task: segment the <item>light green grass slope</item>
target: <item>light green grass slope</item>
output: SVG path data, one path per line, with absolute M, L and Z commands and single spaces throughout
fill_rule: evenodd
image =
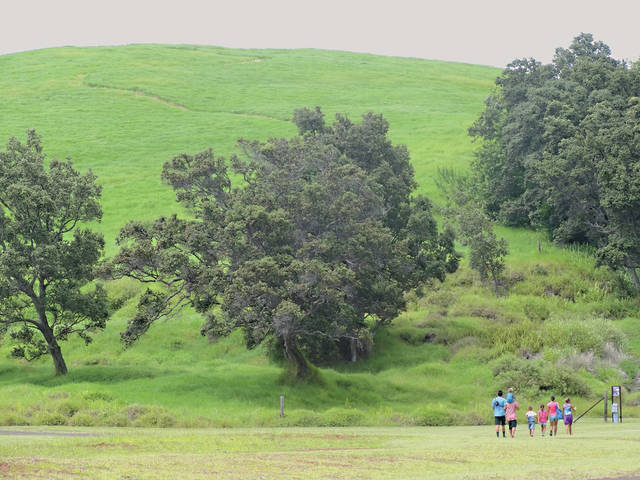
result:
M 71 373 L 63 378 L 53 378 L 49 357 L 29 365 L 7 358 L 9 345 L 0 346 L 0 424 L 209 425 L 309 425 L 481 423 L 491 419 L 487 403 L 506 378 L 493 379 L 497 363 L 530 354 L 545 366 L 565 360 L 592 392 L 581 399 L 581 408 L 612 382 L 631 382 L 639 367 L 638 304 L 632 299 L 621 299 L 620 279 L 606 271 L 594 271 L 592 259 L 579 251 L 559 251 L 534 232 L 500 229 L 510 242 L 509 274 L 512 284 L 509 297 L 496 300 L 465 267 L 444 284 L 426 289 L 427 296 L 412 299 L 410 311 L 377 337 L 374 355 L 357 365 L 340 365 L 320 370 L 321 384 L 291 385 L 282 382 L 282 367 L 269 362 L 262 349 L 246 351 L 239 333 L 212 345 L 199 335 L 200 318 L 189 311 L 155 327 L 134 347 L 123 352 L 118 335 L 134 311 L 138 286 L 125 280 L 109 285 L 111 295 L 129 299 L 88 348 L 74 340 L 62 345 Z M 209 47 L 140 45 L 109 48 L 63 48 L 0 56 L 0 143 L 12 136 L 24 137 L 26 128 L 37 128 L 49 157 L 71 157 L 79 170 L 93 169 L 103 187 L 104 220 L 96 227 L 106 234 L 108 255 L 115 253 L 114 237 L 128 219 L 150 219 L 180 210 L 169 188 L 160 181 L 161 164 L 177 154 L 212 148 L 217 155 L 230 155 L 239 137 L 263 139 L 296 134 L 290 120 L 294 108 L 322 106 L 329 122 L 338 111 L 356 120 L 367 111 L 382 113 L 389 120 L 392 141 L 408 145 L 421 192 L 438 199 L 433 177 L 440 166 L 467 169 L 474 148 L 465 131 L 478 115 L 499 71 L 491 67 L 325 51 L 233 50 Z M 576 326 L 580 338 L 564 341 L 558 329 L 569 318 Z M 277 419 L 278 397 L 286 395 L 288 417 Z M 543 239 L 543 253 L 537 252 L 536 240 Z M 540 403 L 534 394 L 521 400 Z

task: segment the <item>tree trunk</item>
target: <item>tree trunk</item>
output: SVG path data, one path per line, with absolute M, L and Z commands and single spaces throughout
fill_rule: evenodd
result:
M 290 362 L 292 362 L 295 369 L 295 377 L 299 379 L 303 379 L 307 376 L 308 372 L 308 364 L 306 359 L 302 353 L 299 349 L 294 339 L 289 339 L 285 338 L 283 341 L 286 355 Z
M 355 363 L 356 361 L 357 363 L 357 345 L 355 337 L 350 339 L 351 357 L 351 362 Z
M 52 344 L 49 345 L 49 350 L 52 357 L 54 363 L 55 371 L 56 376 L 61 375 L 67 375 L 67 367 L 61 352 L 61 349 L 56 340 L 54 339 Z
M 42 327 L 41 331 L 46 341 L 48 346 L 48 350 L 52 357 L 55 369 L 55 375 L 67 375 L 67 367 L 62 354 L 60 346 L 59 346 L 51 328 L 46 323 Z
M 629 270 L 631 274 L 633 281 L 636 290 L 640 291 L 640 280 L 637 273 L 636 268 L 632 267 Z
M 496 297 L 499 297 L 499 287 L 498 276 L 492 270 L 491 274 L 494 292 Z

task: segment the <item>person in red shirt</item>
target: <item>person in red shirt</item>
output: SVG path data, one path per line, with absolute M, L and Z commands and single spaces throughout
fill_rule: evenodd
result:
M 542 436 L 544 436 L 546 432 L 546 428 L 548 419 L 548 413 L 546 409 L 544 404 L 540 404 L 540 409 L 537 414 L 538 416 L 538 421 L 541 427 Z
M 517 416 L 516 412 L 519 408 L 518 402 L 514 399 L 513 403 L 507 403 L 505 407 L 506 415 L 506 420 L 508 421 L 510 436 L 514 439 L 515 435 L 517 424 Z
M 555 400 L 555 398 L 552 394 L 551 401 L 547 404 L 549 416 L 550 426 L 550 436 L 557 435 L 557 429 L 558 415 L 560 411 L 560 406 Z

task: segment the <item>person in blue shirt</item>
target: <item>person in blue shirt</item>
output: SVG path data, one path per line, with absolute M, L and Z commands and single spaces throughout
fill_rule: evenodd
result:
M 502 430 L 503 438 L 506 438 L 505 432 L 506 414 L 505 408 L 507 401 L 503 398 L 503 394 L 502 390 L 499 390 L 496 397 L 492 401 L 491 405 L 493 409 L 496 429 L 496 437 L 499 438 L 499 430 L 501 424 L 502 426 Z

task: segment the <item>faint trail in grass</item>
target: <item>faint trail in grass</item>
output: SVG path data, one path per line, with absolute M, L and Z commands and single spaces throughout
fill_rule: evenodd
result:
M 259 58 L 251 58 L 253 59 L 233 62 L 235 61 L 226 62 L 223 64 L 228 65 L 236 65 L 254 63 L 258 63 L 263 61 L 265 59 Z
M 97 88 L 118 91 L 125 92 L 129 92 L 139 96 L 150 98 L 161 103 L 183 110 L 189 110 L 185 105 L 178 104 L 160 96 L 155 94 L 143 91 L 143 90 L 131 88 L 123 88 L 89 82 L 83 82 L 83 86 L 84 85 L 91 88 Z
M 81 80 L 82 84 L 91 88 L 97 88 L 132 93 L 139 96 L 143 96 L 182 110 L 189 111 L 207 111 L 203 110 L 190 109 L 183 105 L 171 101 L 158 95 L 144 91 L 139 89 L 115 87 L 107 85 L 90 82 L 84 82 L 84 78 L 87 74 L 80 74 L 75 77 Z M 233 115 L 249 118 L 254 118 L 281 121 L 282 122 L 288 122 L 288 120 L 279 119 L 279 118 L 267 115 L 246 113 L 242 112 L 212 111 L 208 113 L 217 113 Z M 247 61 L 234 63 L 233 64 L 259 62 L 263 60 L 258 58 Z
M 253 114 L 238 112 L 218 112 L 221 113 L 225 113 L 229 114 L 234 115 L 251 118 L 255 118 L 273 120 L 287 122 L 287 120 L 283 120 L 272 116 L 257 114 Z

